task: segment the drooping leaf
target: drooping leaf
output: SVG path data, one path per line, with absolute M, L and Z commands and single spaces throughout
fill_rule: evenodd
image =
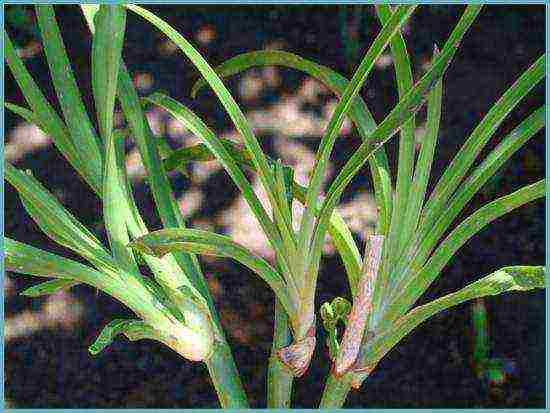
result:
M 55 279 L 57 280 L 52 280 L 41 283 L 28 288 L 21 292 L 20 295 L 31 297 L 37 297 L 41 296 L 54 294 L 60 291 L 69 289 L 75 286 L 80 284 L 80 281 L 71 280 L 67 279 Z
M 488 224 L 513 210 L 541 197 L 545 196 L 545 179 L 526 186 L 512 193 L 492 201 L 479 209 L 467 218 L 449 234 L 426 263 L 420 268 L 416 267 L 421 264 L 416 257 L 412 259 L 409 276 L 396 286 L 387 312 L 384 317 L 385 325 L 405 313 L 426 290 L 439 275 L 442 269 L 461 247 L 472 237 L 478 233 Z
M 114 339 L 119 335 L 125 335 L 129 340 L 134 341 L 142 339 L 149 339 L 158 340 L 160 332 L 141 320 L 116 319 L 107 324 L 93 343 L 89 347 L 89 352 L 95 356 L 113 343 Z
M 491 274 L 486 276 L 462 289 L 454 293 L 446 295 L 431 302 L 415 308 L 392 323 L 390 327 L 376 336 L 369 344 L 364 354 L 363 365 L 371 365 L 376 363 L 393 347 L 404 337 L 426 320 L 436 314 L 470 300 L 480 297 L 493 296 L 509 292 L 524 292 L 532 290 L 545 288 L 545 268 L 541 266 L 513 266 L 503 268 Z
M 232 241 L 229 237 L 197 229 L 165 229 L 150 233 L 132 242 L 130 246 L 145 253 L 159 257 L 173 251 L 185 251 L 205 255 L 232 258 L 251 269 L 265 281 L 272 289 L 291 318 L 296 312 L 295 301 L 288 294 L 286 286 L 281 275 L 268 263 L 242 246 Z

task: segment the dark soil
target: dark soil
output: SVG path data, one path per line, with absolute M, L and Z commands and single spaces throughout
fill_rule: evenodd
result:
M 74 330 L 44 329 L 5 345 L 5 395 L 16 407 L 83 408 L 146 407 L 152 408 L 217 407 L 217 400 L 204 366 L 184 361 L 173 352 L 152 342 L 129 343 L 121 339 L 99 356 L 91 358 L 86 349 L 105 323 L 129 312 L 109 298 L 84 287 L 73 290 L 84 306 L 84 317 Z M 471 364 L 472 342 L 471 305 L 462 305 L 428 320 L 384 358 L 360 391 L 351 393 L 345 407 L 471 408 L 476 407 L 545 407 L 545 292 L 487 298 L 492 356 L 514 360 L 515 367 L 502 385 L 490 387 L 476 378 Z M 545 15 L 544 6 L 486 6 L 472 27 L 445 78 L 444 106 L 440 142 L 433 174 L 436 179 L 468 135 L 506 88 L 544 51 Z M 271 42 L 283 40 L 287 49 L 349 75 L 337 6 L 195 6 L 151 7 L 189 39 L 204 25 L 215 27 L 216 39 L 201 50 L 211 63 L 216 64 L 241 52 L 260 49 Z M 265 375 L 272 331 L 272 296 L 263 284 L 229 261 L 204 262 L 205 272 L 221 292 L 214 295 L 252 406 L 265 407 Z M 505 265 L 544 264 L 544 204 L 540 200 L 500 219 L 468 242 L 452 260 L 422 302 L 457 289 Z M 131 73 L 148 72 L 154 76 L 153 90 L 162 89 L 175 98 L 191 104 L 189 93 L 195 71 L 179 53 L 166 57 L 157 52 L 161 37 L 149 25 L 129 14 L 124 57 Z M 16 167 L 31 169 L 37 178 L 56 194 L 62 194 L 65 206 L 104 237 L 100 226 L 101 204 L 52 147 L 22 158 Z M 430 57 L 435 42 L 441 46 L 463 8 L 455 6 L 421 6 L 413 15 L 406 39 L 416 72 Z M 471 213 L 489 200 L 540 179 L 544 173 L 544 133 L 540 133 L 508 162 L 495 186 L 476 197 L 464 213 Z M 89 50 L 91 41 L 77 7 L 58 6 L 56 10 L 80 85 L 87 91 L 87 104 L 91 114 Z M 14 191 L 8 186 L 5 193 L 5 232 L 14 239 L 71 256 L 43 236 L 25 212 Z M 318 403 L 329 367 L 326 348 L 319 345 L 307 375 L 295 382 L 294 406 L 310 409 Z M 367 102 L 377 120 L 381 120 L 397 100 L 391 68 L 374 71 L 369 80 Z M 334 278 L 344 270 L 337 257 L 326 257 L 319 280 L 318 297 L 321 302 L 346 293 L 343 278 Z M 205 184 L 211 197 L 214 208 L 202 209 L 197 217 L 206 220 L 229 203 L 238 193 L 227 190 L 228 180 L 223 174 L 216 174 Z M 490 147 L 536 108 L 545 103 L 542 83 L 520 104 L 495 135 Z M 191 107 L 206 115 L 210 125 L 220 132 L 231 127 L 213 95 L 205 92 Z M 305 77 L 290 71 L 283 71 L 283 83 L 243 109 L 259 108 L 272 104 L 283 93 L 293 91 Z M 380 28 L 370 7 L 366 7 L 358 35 L 363 53 Z M 25 62 L 42 88 L 55 100 L 43 54 Z M 6 303 L 6 318 L 28 309 L 39 309 L 44 301 L 12 296 Z M 150 195 L 144 184 L 137 186 L 137 197 L 152 226 L 159 226 Z M 6 70 L 5 99 L 25 104 L 10 74 Z M 350 143 L 339 143 L 333 169 L 338 170 L 352 151 Z M 353 183 L 345 197 L 351 197 L 353 191 L 370 187 L 367 169 Z M 13 28 L 8 21 L 7 29 L 23 46 L 34 34 Z M 13 277 L 18 291 L 35 282 L 19 277 Z M 6 111 L 6 131 L 21 122 Z M 182 177 L 175 184 L 182 193 L 190 187 Z M 387 146 L 393 162 L 398 149 L 394 141 Z M 318 332 L 318 343 L 324 343 L 323 331 Z M 354 145 L 360 141 L 354 133 Z

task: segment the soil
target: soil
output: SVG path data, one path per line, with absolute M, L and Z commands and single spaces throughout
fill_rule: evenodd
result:
M 54 322 L 5 343 L 5 395 L 11 406 L 20 408 L 215 407 L 219 406 L 204 365 L 187 362 L 163 346 L 148 341 L 129 343 L 121 338 L 95 358 L 86 349 L 105 323 L 130 313 L 108 297 L 82 286 L 70 291 L 82 313 L 78 321 L 67 328 Z M 386 356 L 361 389 L 349 395 L 345 408 L 404 408 L 545 407 L 545 293 L 539 292 L 487 298 L 491 356 L 509 360 L 512 367 L 503 384 L 492 386 L 476 377 L 472 365 L 471 305 L 466 304 L 440 314 L 421 325 Z M 507 87 L 544 52 L 545 10 L 542 6 L 486 6 L 466 36 L 445 78 L 443 116 L 431 187 L 469 134 Z M 338 6 L 192 6 L 150 7 L 183 34 L 194 40 L 208 61 L 215 65 L 239 53 L 276 45 L 349 75 L 359 58 L 347 59 Z M 273 297 L 264 284 L 234 262 L 220 260 L 202 261 L 252 407 L 265 407 L 265 377 L 272 333 Z M 500 219 L 469 241 L 452 260 L 421 302 L 455 290 L 505 265 L 544 264 L 544 202 L 536 201 Z M 196 73 L 182 54 L 170 52 L 161 35 L 133 15 L 128 16 L 124 57 L 131 74 L 148 74 L 153 81 L 148 91 L 162 90 L 196 109 L 218 133 L 232 131 L 230 122 L 211 93 L 202 93 L 195 102 L 188 97 Z M 105 240 L 100 221 L 102 205 L 53 147 L 48 146 L 17 158 L 16 167 L 32 170 L 36 177 L 62 200 L 63 204 Z M 417 79 L 430 58 L 434 43 L 442 45 L 462 11 L 460 6 L 424 6 L 416 10 L 404 33 Z M 544 174 L 545 133 L 539 133 L 508 162 L 492 185 L 473 199 L 462 218 L 494 198 L 540 179 Z M 206 203 L 190 215 L 190 222 L 225 231 L 216 217 L 235 202 L 238 193 L 219 169 L 198 185 L 180 176 L 173 178 L 174 187 L 181 197 L 194 188 L 200 190 Z M 88 110 L 92 113 L 89 56 L 91 41 L 77 7 L 55 6 L 59 22 Z M 27 215 L 13 189 L 5 187 L 5 233 L 12 238 L 73 258 L 71 254 L 47 239 Z M 323 332 L 318 328 L 318 347 L 307 375 L 295 381 L 294 407 L 309 408 L 317 406 L 329 367 Z M 380 122 L 397 101 L 393 67 L 375 69 L 362 92 L 375 118 Z M 244 112 L 267 110 L 302 86 L 305 76 L 289 70 L 279 70 L 280 82 L 241 102 Z M 341 261 L 329 254 L 323 260 L 317 295 L 319 303 L 347 293 Z M 358 40 L 360 57 L 380 28 L 371 7 L 347 7 L 349 26 Z M 544 101 L 544 84 L 540 84 L 522 101 L 496 133 L 484 154 L 502 137 Z M 5 313 L 8 321 L 25 312 L 42 310 L 48 301 L 6 294 Z M 56 102 L 43 54 L 25 60 L 28 68 L 52 102 Z M 337 143 L 332 163 L 333 178 L 360 140 L 355 131 Z M 148 188 L 140 181 L 136 186 L 137 199 L 152 228 L 160 226 Z M 33 13 L 28 9 L 32 24 L 24 30 L 7 22 L 8 31 L 22 47 L 35 39 Z M 344 201 L 350 201 L 361 191 L 371 192 L 370 176 L 366 168 L 347 190 Z M 24 105 L 24 100 L 7 69 L 5 88 L 6 100 Z M 9 274 L 10 283 L 17 292 L 36 281 Z M 261 135 L 266 150 L 275 157 L 276 132 Z M 22 121 L 5 111 L 6 137 Z M 396 161 L 396 138 L 386 146 L 393 166 Z M 320 112 L 326 99 L 301 109 L 305 112 Z M 312 151 L 318 140 L 295 138 Z M 236 91 L 240 77 L 227 82 Z M 361 243 L 363 234 L 355 234 Z

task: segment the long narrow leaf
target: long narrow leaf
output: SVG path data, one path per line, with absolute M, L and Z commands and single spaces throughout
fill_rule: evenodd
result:
M 203 123 L 201 119 L 183 105 L 171 98 L 160 93 L 156 93 L 146 98 L 146 100 L 159 106 L 166 110 L 193 132 L 197 136 L 199 137 L 224 167 L 239 189 L 250 207 L 260 225 L 270 241 L 272 246 L 279 256 L 286 258 L 282 240 L 275 226 L 267 214 L 253 190 L 245 175 L 225 147 L 217 138 L 213 132 Z M 289 264 L 285 261 L 286 269 L 289 269 Z
M 216 94 L 241 135 L 257 170 L 260 180 L 269 199 L 275 214 L 280 217 L 280 212 L 273 192 L 274 184 L 273 174 L 267 162 L 266 157 L 261 148 L 251 128 L 244 115 L 227 89 L 215 72 L 195 48 L 180 34 L 164 21 L 156 16 L 152 13 L 138 6 L 132 5 L 127 5 L 128 8 L 150 22 L 167 36 L 171 40 L 175 43 L 178 47 L 192 62 L 205 78 Z
M 131 251 L 126 246 L 129 242 L 127 222 L 135 218 L 128 213 L 129 198 L 129 194 L 126 188 L 125 176 L 124 149 L 124 135 L 120 133 L 115 133 L 107 132 L 105 144 L 106 148 L 105 169 L 103 183 L 103 215 L 107 234 L 111 248 L 112 253 L 115 259 L 120 266 L 132 272 L 138 272 L 138 268 Z
M 4 237 L 5 270 L 35 276 L 71 280 L 77 280 L 84 283 L 92 285 L 107 276 L 88 266 L 30 246 L 26 244 Z
M 145 288 L 132 278 L 121 278 L 119 273 L 116 269 L 96 270 L 86 265 L 77 262 L 42 250 L 6 237 L 4 241 L 5 264 L 6 270 L 17 273 L 41 277 L 54 278 L 62 280 L 74 280 L 95 287 L 116 299 L 141 316 L 146 318 L 154 324 L 165 325 L 167 321 L 174 318 L 162 299 L 157 296 L 151 289 Z
M 401 249 L 405 235 L 402 223 L 406 216 L 405 211 L 412 185 L 415 149 L 415 140 L 414 136 L 415 126 L 415 117 L 413 116 L 403 124 L 400 130 L 398 165 L 394 205 L 392 210 L 391 227 L 385 245 L 385 252 L 386 258 Z M 405 42 L 400 32 L 391 38 L 390 44 L 397 82 L 399 99 L 402 99 L 413 86 L 413 79 L 411 65 Z M 380 4 L 376 6 L 377 15 L 382 25 L 386 24 L 392 16 L 392 6 Z
M 417 234 L 417 229 L 427 188 L 439 130 L 439 123 L 441 115 L 442 92 L 443 86 L 441 79 L 431 92 L 428 98 L 428 110 L 426 126 L 426 131 L 422 140 L 422 145 L 416 167 L 408 205 L 407 206 L 407 212 L 400 230 L 403 234 L 401 238 L 403 241 L 403 250 L 408 251 L 414 247 L 414 243 L 410 242 Z M 390 289 L 400 280 L 400 274 L 406 274 L 395 270 L 397 266 L 396 263 L 403 254 L 401 249 L 392 253 L 391 258 L 384 269 L 384 273 L 381 279 L 385 282 L 380 287 L 380 293 L 377 297 L 376 305 L 379 306 L 384 294 L 381 290 Z
M 344 120 L 355 97 L 358 93 L 376 61 L 391 39 L 412 13 L 416 6 L 412 5 L 398 7 L 395 12 L 371 45 L 343 94 L 330 120 L 318 149 L 315 163 L 306 197 L 306 208 L 303 215 L 299 235 L 299 247 L 307 256 L 310 249 L 310 243 L 313 233 L 314 214 L 312 210 L 315 206 L 320 194 L 322 182 L 331 152 Z M 311 250 L 313 254 L 317 254 L 316 248 L 320 246 L 313 246 Z
M 113 126 L 113 115 L 115 103 L 118 76 L 124 39 L 126 16 L 126 11 L 124 7 L 117 5 L 102 5 L 95 16 L 96 34 L 93 38 L 92 47 L 92 87 L 100 132 L 104 142 L 109 141 Z
M 55 279 L 57 280 L 52 280 L 41 283 L 28 288 L 21 292 L 20 295 L 34 298 L 46 295 L 51 295 L 61 291 L 69 289 L 81 283 L 78 281 L 67 279 Z
M 413 268 L 424 263 L 435 247 L 437 243 L 466 205 L 498 169 L 519 149 L 545 125 L 545 108 L 541 107 L 526 119 L 509 134 L 499 144 L 474 171 L 470 176 L 458 189 L 447 205 L 445 213 L 440 215 L 436 221 L 429 228 L 423 227 L 418 235 L 418 246 L 410 251 L 415 254 L 412 258 L 410 254 L 401 257 L 401 259 L 394 269 L 396 274 L 406 274 L 405 268 L 408 264 Z
M 389 329 L 384 331 L 375 337 L 369 344 L 365 352 L 365 356 L 362 361 L 362 365 L 367 366 L 376 364 L 389 350 L 424 321 L 436 314 L 470 300 L 481 297 L 492 296 L 510 292 L 522 292 L 545 288 L 545 267 L 516 266 L 503 268 L 485 277 L 456 292 L 442 297 L 424 305 L 415 308 L 394 322 Z
M 36 124 L 43 132 L 52 137 L 54 143 L 58 149 L 65 157 L 69 162 L 88 183 L 96 193 L 100 193 L 101 183 L 100 177 L 96 174 L 91 174 L 83 163 L 79 154 L 64 123 L 46 99 L 36 84 L 17 53 L 7 33 L 4 31 L 4 47 L 5 59 L 31 110 L 30 114 L 19 107 L 11 104 L 5 103 L 6 107 L 24 118 L 29 122 Z
M 42 230 L 57 243 L 71 249 L 84 257 L 95 265 L 112 267 L 112 260 L 109 253 L 105 250 L 95 236 L 59 203 L 56 198 L 43 187 L 32 175 L 21 172 L 6 162 L 5 167 L 5 176 L 7 180 L 18 192 L 26 209 Z
M 404 280 L 403 284 L 396 287 L 397 294 L 390 304 L 384 319 L 389 322 L 402 315 L 426 290 L 439 275 L 441 271 L 458 250 L 471 238 L 478 233 L 488 224 L 513 210 L 541 197 L 545 196 L 545 179 L 524 187 L 508 195 L 499 198 L 482 207 L 466 219 L 448 235 L 418 273 L 414 271 Z
M 405 219 L 402 230 L 406 234 L 403 242 L 406 244 L 416 230 L 425 197 L 429 179 L 439 132 L 439 125 L 441 117 L 443 84 L 441 79 L 432 90 L 428 98 L 427 109 L 427 118 L 424 136 L 423 135 L 420 151 L 415 169 L 413 183 L 407 208 L 409 212 L 405 217 Z
M 453 160 L 437 184 L 428 201 L 423 214 L 422 221 L 423 225 L 430 225 L 441 212 L 446 202 L 456 189 L 479 154 L 490 138 L 507 116 L 529 91 L 533 88 L 544 78 L 545 70 L 545 56 L 543 55 L 504 93 L 474 130 Z
M 145 168 L 148 174 L 148 180 L 159 215 L 165 227 L 185 227 L 185 222 L 174 197 L 167 177 L 162 167 L 158 149 L 144 113 L 141 109 L 140 101 L 129 74 L 121 60 L 118 79 L 117 94 L 127 121 L 135 139 Z M 215 308 L 196 256 L 184 253 L 175 253 L 170 257 L 166 257 L 161 260 L 150 257 L 145 259 L 155 275 L 157 281 L 163 285 L 164 291 L 184 301 L 190 299 L 195 302 L 192 306 L 192 312 L 206 301 L 212 318 L 215 322 L 219 337 L 223 336 Z M 130 209 L 135 219 L 127 221 L 128 229 L 135 236 L 142 234 L 145 228 L 134 201 L 130 185 L 126 176 L 126 188 L 129 195 Z M 82 5 L 82 11 L 93 34 L 95 29 L 93 20 L 98 8 L 94 5 Z M 179 288 L 184 288 L 186 292 L 185 297 L 175 290 Z
M 296 312 L 295 302 L 287 293 L 286 286 L 280 274 L 270 265 L 266 261 L 252 253 L 242 246 L 234 242 L 228 237 L 206 231 L 193 229 L 165 229 L 150 233 L 132 242 L 130 246 L 144 253 L 160 257 L 170 252 L 179 250 L 206 255 L 210 255 L 235 259 L 255 272 L 271 287 L 291 318 Z
M 328 230 L 335 246 L 343 261 L 348 277 L 351 290 L 354 295 L 361 270 L 361 257 L 357 246 L 349 229 L 342 217 L 337 211 L 334 211 L 330 219 Z M 214 156 L 203 143 L 194 146 L 180 149 L 173 151 L 164 161 L 164 166 L 167 171 L 174 170 L 183 166 L 190 162 L 215 160 Z M 254 167 L 250 161 L 249 155 L 237 144 L 229 140 L 221 139 L 220 140 L 237 164 L 241 166 L 254 171 Z M 293 187 L 293 196 L 302 203 L 305 203 L 305 196 L 307 189 L 294 182 Z M 318 216 L 319 209 L 318 207 L 314 213 Z M 267 160 L 272 164 L 273 160 Z
M 101 182 L 103 168 L 102 147 L 84 107 L 71 67 L 56 20 L 52 5 L 36 5 L 36 11 L 38 24 L 42 35 L 44 50 L 46 55 L 55 89 L 69 130 L 75 147 L 86 153 L 86 160 L 81 164 L 87 169 L 89 174 L 95 176 L 94 181 Z
M 328 217 L 334 209 L 344 189 L 365 162 L 368 157 L 372 155 L 374 151 L 391 137 L 412 115 L 418 111 L 426 99 L 426 95 L 441 78 L 453 57 L 462 38 L 481 10 L 481 6 L 476 6 L 469 5 L 445 44 L 441 53 L 435 60 L 431 68 L 421 79 L 417 84 L 396 106 L 371 135 L 371 140 L 362 144 L 346 164 L 333 182 L 328 191 L 320 214 L 322 218 L 317 225 L 312 250 L 317 252 L 317 255 L 310 258 L 310 271 L 312 277 L 316 274 L 320 256 L 320 246 L 325 236 L 327 225 L 327 219 L 322 217 Z

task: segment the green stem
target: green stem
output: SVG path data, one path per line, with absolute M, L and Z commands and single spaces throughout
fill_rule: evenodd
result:
M 272 348 L 269 360 L 267 383 L 267 408 L 290 408 L 293 379 L 292 373 L 285 367 L 276 354 L 277 350 L 290 344 L 292 339 L 291 332 L 290 333 L 288 318 L 282 306 L 276 298 L 275 302 L 274 319 L 274 331 Z
M 349 392 L 351 388 L 351 384 L 353 376 L 353 373 L 348 373 L 341 377 L 337 377 L 331 372 L 327 380 L 319 407 L 320 409 L 333 408 L 342 408 Z
M 222 408 L 249 408 L 246 395 L 232 356 L 230 347 L 226 341 L 218 341 L 215 346 L 212 356 L 205 362 Z

